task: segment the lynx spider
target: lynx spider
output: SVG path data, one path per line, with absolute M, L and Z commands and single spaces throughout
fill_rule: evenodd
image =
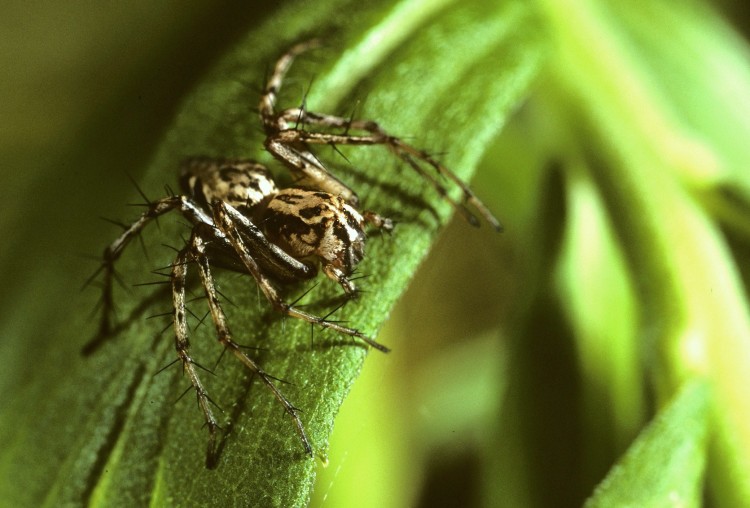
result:
M 314 278 L 319 264 L 326 276 L 338 283 L 348 298 L 356 298 L 357 290 L 350 277 L 365 252 L 365 225 L 388 232 L 393 228 L 392 221 L 371 211 L 359 211 L 357 194 L 328 171 L 320 160 L 311 152 L 310 145 L 384 145 L 420 175 L 472 225 L 479 226 L 479 221 L 465 206 L 470 203 L 495 229 L 500 230 L 500 224 L 487 208 L 461 180 L 429 155 L 388 134 L 375 121 L 350 119 L 293 108 L 276 111 L 275 105 L 283 80 L 296 56 L 319 45 L 317 40 L 296 44 L 278 59 L 260 99 L 259 114 L 266 137 L 264 147 L 295 176 L 295 186 L 279 190 L 266 167 L 252 160 L 194 157 L 183 161 L 181 168 L 182 195 L 171 195 L 149 203 L 145 212 L 105 249 L 99 272 L 104 272 L 102 308 L 99 337 L 112 334 L 114 265 L 130 242 L 153 220 L 171 211 L 177 211 L 192 224 L 191 236 L 171 266 L 171 281 L 176 353 L 196 393 L 209 433 L 206 462 L 210 466 L 215 460 L 218 424 L 211 407 L 211 401 L 198 373 L 198 365 L 190 355 L 186 309 L 186 281 L 188 265 L 195 262 L 220 344 L 232 353 L 267 386 L 292 419 L 307 454 L 312 455 L 312 448 L 296 408 L 277 388 L 272 377 L 235 342 L 219 300 L 211 268 L 212 264 L 250 274 L 274 309 L 283 314 L 354 337 L 383 352 L 390 350 L 358 330 L 306 312 L 283 300 L 272 281 L 289 283 Z M 462 201 L 451 199 L 439 178 L 450 180 L 462 190 Z M 299 126 L 316 126 L 320 131 L 305 130 Z M 343 133 L 332 133 L 324 130 L 340 129 Z M 362 132 L 358 135 L 349 134 L 351 130 Z

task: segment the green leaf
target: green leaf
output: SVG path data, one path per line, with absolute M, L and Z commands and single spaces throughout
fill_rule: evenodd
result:
M 583 161 L 572 161 L 567 172 L 566 190 L 567 210 L 566 232 L 556 275 L 562 302 L 574 331 L 579 368 L 587 381 L 582 388 L 584 405 L 581 412 L 587 438 L 585 466 L 597 471 L 606 466 L 613 450 L 623 450 L 637 433 L 645 417 L 646 412 L 644 379 L 641 370 L 640 343 L 636 340 L 638 325 L 633 285 L 622 251 L 617 242 L 602 199 Z M 615 314 L 609 309 L 618 309 Z
M 676 396 L 641 433 L 622 459 L 615 465 L 584 506 L 589 508 L 602 507 L 662 507 L 666 506 L 695 507 L 701 506 L 703 477 L 706 461 L 708 443 L 709 401 L 709 387 L 703 382 L 694 382 L 682 388 Z
M 557 102 L 565 123 L 578 126 L 565 149 L 566 153 L 584 154 L 616 231 L 638 296 L 642 332 L 633 336 L 640 341 L 658 403 L 668 400 L 687 380 L 710 379 L 714 417 L 711 422 L 719 460 L 713 461 L 708 480 L 715 498 L 729 506 L 746 506 L 750 499 L 750 485 L 746 470 L 750 455 L 750 402 L 743 389 L 750 384 L 750 307 L 741 275 L 742 254 L 735 252 L 706 202 L 724 199 L 720 217 L 727 213 L 735 219 L 743 215 L 741 199 L 733 204 L 731 196 L 740 197 L 744 191 L 744 162 L 749 156 L 747 144 L 725 135 L 726 119 L 719 124 L 715 117 L 734 118 L 734 107 L 716 99 L 717 80 L 693 80 L 687 76 L 705 76 L 705 62 L 712 62 L 730 84 L 750 85 L 746 60 L 738 68 L 740 45 L 728 26 L 701 2 L 687 2 L 679 9 L 662 0 L 642 1 L 643 9 L 628 7 L 628 15 L 620 15 L 617 2 L 594 3 L 583 0 L 545 3 L 545 12 L 556 35 L 560 51 L 554 67 Z M 742 219 L 728 223 L 742 232 L 747 218 L 746 210 Z M 666 30 L 657 22 L 666 17 L 676 30 Z M 689 91 L 670 92 L 690 82 Z M 737 129 L 748 130 L 745 116 Z M 695 120 L 699 111 L 707 122 Z
M 308 503 L 317 462 L 306 456 L 293 426 L 269 391 L 228 357 L 215 368 L 216 375 L 202 374 L 213 400 L 222 407 L 226 436 L 217 470 L 207 470 L 203 465 L 207 435 L 191 397 L 174 404 L 186 385 L 176 366 L 156 375 L 174 356 L 167 320 L 145 319 L 145 315 L 169 311 L 169 294 L 163 291 L 129 287 L 116 293 L 123 332 L 86 359 L 77 353 L 95 328 L 87 316 L 97 297 L 92 290 L 80 301 L 65 298 L 85 280 L 84 269 L 61 270 L 51 252 L 40 262 L 43 267 L 16 294 L 15 319 L 4 324 L 0 386 L 9 388 L 0 413 L 0 499 L 15 505 L 36 506 L 232 505 L 299 506 Z M 263 140 L 253 111 L 267 66 L 293 42 L 313 35 L 323 37 L 326 47 L 301 57 L 292 69 L 281 98 L 283 104 L 298 105 L 310 86 L 306 106 L 311 110 L 377 119 L 385 129 L 431 151 L 446 152 L 440 159 L 467 179 L 488 145 L 527 90 L 541 58 L 533 14 L 524 2 L 464 2 L 432 1 L 361 4 L 346 0 L 330 0 L 316 3 L 292 2 L 270 14 L 217 63 L 183 102 L 146 172 L 131 171 L 149 196 L 154 198 L 165 183 L 175 186 L 177 162 L 187 155 L 255 157 L 279 169 L 261 149 Z M 273 375 L 290 382 L 281 386 L 288 398 L 303 411 L 302 418 L 317 454 L 324 458 L 334 418 L 368 353 L 361 345 L 342 337 L 273 314 L 248 277 L 222 272 L 218 280 L 223 294 L 237 306 L 226 308 L 237 341 L 260 348 L 251 354 Z M 361 270 L 369 276 L 361 285 L 369 292 L 334 315 L 375 336 L 450 213 L 449 207 L 382 148 L 345 149 L 348 164 L 331 151 L 321 150 L 318 155 L 359 192 L 365 207 L 400 219 L 392 238 L 372 238 Z M 157 279 L 149 271 L 170 264 L 175 254 L 161 244 L 179 245 L 187 230 L 178 218 L 164 220 L 144 236 L 148 259 L 134 246 L 118 265 L 127 285 Z M 193 326 L 193 357 L 211 369 L 221 354 L 210 325 Z M 139 200 L 121 175 L 111 174 L 102 184 L 119 187 L 100 215 L 122 216 L 121 204 Z M 340 289 L 322 280 L 302 301 L 314 312 L 324 315 Z M 67 242 L 95 250 L 103 247 L 116 232 L 102 230 L 93 235 L 71 234 Z M 45 215 L 34 228 L 39 231 L 52 229 L 52 220 L 61 221 L 59 239 L 75 225 L 64 218 Z M 99 184 L 107 170 L 84 165 L 82 175 Z M 35 296 L 49 290 L 57 297 L 42 308 L 35 306 Z M 312 284 L 289 287 L 286 296 L 291 301 L 311 288 Z M 52 203 L 62 188 L 53 186 L 40 200 Z M 200 299 L 191 305 L 198 318 L 205 312 Z M 378 352 L 367 361 L 383 361 Z

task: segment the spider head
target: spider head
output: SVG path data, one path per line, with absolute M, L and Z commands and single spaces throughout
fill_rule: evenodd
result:
M 296 187 L 280 190 L 269 203 L 262 220 L 262 226 L 267 238 L 295 258 L 301 260 L 311 259 L 321 262 L 326 273 L 337 273 L 345 277 L 351 274 L 363 257 L 366 238 L 364 231 L 364 220 L 361 214 L 341 197 L 325 192 Z

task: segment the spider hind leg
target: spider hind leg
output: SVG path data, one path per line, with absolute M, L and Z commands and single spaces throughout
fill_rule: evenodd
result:
M 139 236 L 146 226 L 160 217 L 174 210 L 178 211 L 193 224 L 210 222 L 210 218 L 191 200 L 184 196 L 169 196 L 158 200 L 146 203 L 146 209 L 139 218 L 129 225 L 124 227 L 124 231 L 109 245 L 105 248 L 102 257 L 101 265 L 85 284 L 90 284 L 99 274 L 103 274 L 101 286 L 101 298 L 98 307 L 101 313 L 98 330 L 94 338 L 83 347 L 82 354 L 88 355 L 94 352 L 100 344 L 117 331 L 118 327 L 115 323 L 115 306 L 113 292 L 115 279 L 123 285 L 116 272 L 115 265 L 133 239 Z
M 321 46 L 317 39 L 295 45 L 280 57 L 261 97 L 259 106 L 260 118 L 266 133 L 265 147 L 273 156 L 287 167 L 301 182 L 342 197 L 355 206 L 359 203 L 356 193 L 328 171 L 309 149 L 309 144 L 344 145 L 383 145 L 429 182 L 433 189 L 473 226 L 479 226 L 479 220 L 465 205 L 471 205 L 497 232 L 502 230 L 501 224 L 488 208 L 461 179 L 427 152 L 413 147 L 397 137 L 389 134 L 375 121 L 349 118 L 311 112 L 304 108 L 289 108 L 279 112 L 275 111 L 277 96 L 287 72 L 296 57 L 307 50 Z M 461 191 L 461 199 L 457 200 L 451 197 L 441 180 L 448 180 Z M 343 133 L 313 132 L 305 130 L 306 125 L 325 129 L 342 129 Z M 365 133 L 360 135 L 350 134 L 350 130 Z

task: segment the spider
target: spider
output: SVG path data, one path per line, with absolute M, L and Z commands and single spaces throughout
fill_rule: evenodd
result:
M 429 182 L 433 188 L 473 225 L 479 225 L 479 221 L 466 205 L 471 204 L 495 229 L 500 230 L 499 223 L 487 208 L 461 180 L 429 155 L 388 134 L 375 121 L 348 119 L 331 115 L 314 113 L 299 107 L 276 111 L 276 102 L 283 80 L 296 56 L 319 45 L 317 39 L 293 45 L 276 63 L 259 101 L 259 115 L 265 134 L 265 148 L 295 176 L 295 186 L 279 189 L 266 167 L 252 160 L 197 157 L 186 159 L 181 166 L 181 193 L 147 203 L 147 210 L 104 250 L 102 263 L 97 273 L 103 272 L 103 307 L 99 336 L 112 334 L 114 265 L 130 242 L 153 220 L 171 211 L 179 212 L 193 227 L 185 247 L 178 252 L 170 272 L 176 354 L 194 389 L 209 435 L 206 464 L 214 464 L 219 425 L 211 407 L 211 401 L 198 373 L 198 365 L 190 354 L 188 327 L 186 317 L 186 282 L 188 267 L 195 264 L 204 291 L 219 343 L 228 350 L 267 386 L 291 418 L 307 454 L 312 456 L 312 447 L 296 409 L 275 385 L 274 380 L 235 340 L 217 295 L 212 265 L 250 274 L 277 312 L 356 338 L 379 351 L 388 352 L 388 348 L 359 331 L 302 310 L 284 301 L 274 284 L 306 280 L 315 277 L 319 270 L 340 285 L 347 299 L 357 298 L 358 291 L 350 276 L 363 258 L 367 227 L 390 232 L 394 222 L 372 211 L 360 210 L 358 195 L 328 171 L 324 165 L 311 151 L 310 145 L 383 145 Z M 462 201 L 452 199 L 439 179 L 450 180 L 462 191 Z M 317 126 L 318 132 L 299 127 Z

